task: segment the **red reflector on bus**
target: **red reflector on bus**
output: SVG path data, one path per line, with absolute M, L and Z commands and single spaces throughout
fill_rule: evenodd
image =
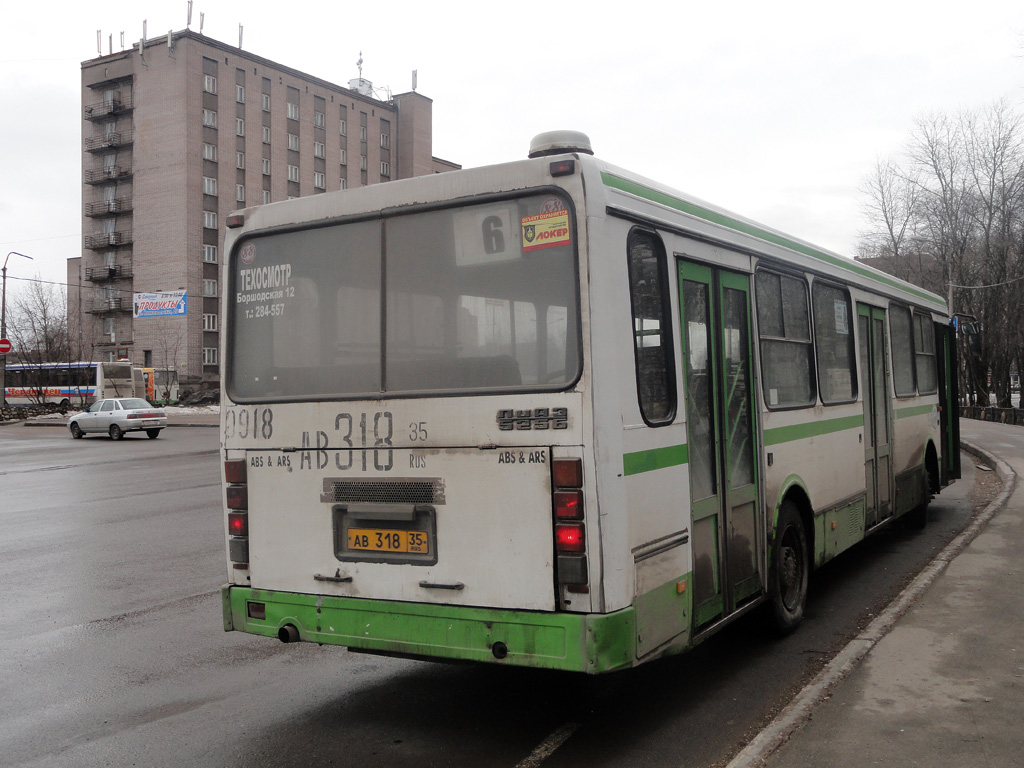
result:
M 582 468 L 582 459 L 554 459 L 552 462 L 552 473 L 553 485 L 557 488 L 582 488 L 583 483 Z
M 560 523 L 555 526 L 555 534 L 556 550 L 560 552 L 576 552 L 581 553 L 585 551 L 585 546 L 584 525 L 581 523 Z
M 235 483 L 233 484 L 245 483 L 247 479 L 246 464 L 246 460 L 229 460 L 224 462 L 225 479 L 227 483 Z
M 575 159 L 563 159 L 549 163 L 549 169 L 550 173 L 553 177 L 557 177 L 575 174 Z
M 230 509 L 247 509 L 247 486 L 229 486 L 226 490 L 226 495 L 227 507 Z
M 228 514 L 228 526 L 230 535 L 235 536 L 248 536 L 247 518 L 247 514 L 243 512 L 232 512 Z
M 227 217 L 226 222 L 226 228 L 238 228 L 243 226 L 245 222 L 245 218 L 243 214 L 232 214 Z
M 583 495 L 581 490 L 573 491 L 557 491 L 554 495 L 555 517 L 561 519 L 579 520 L 583 518 Z

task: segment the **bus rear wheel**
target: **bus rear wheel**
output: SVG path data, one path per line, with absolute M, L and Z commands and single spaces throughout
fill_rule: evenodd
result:
M 806 531 L 796 504 L 789 499 L 781 505 L 774 544 L 772 548 L 769 577 L 769 594 L 772 618 L 776 630 L 784 635 L 795 630 L 803 618 L 807 595 L 809 576 L 809 550 Z

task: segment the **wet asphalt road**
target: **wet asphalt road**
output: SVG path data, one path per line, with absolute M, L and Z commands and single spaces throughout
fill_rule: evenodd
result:
M 0 426 L 0 692 L 0 765 L 55 766 L 454 766 L 706 766 L 723 764 L 966 523 L 975 462 L 965 458 L 965 479 L 933 501 L 927 531 L 918 534 L 896 527 L 873 537 L 820 572 L 814 580 L 806 620 L 797 634 L 779 641 L 766 635 L 756 616 L 739 622 L 685 656 L 599 679 L 544 672 L 399 660 L 223 632 L 219 594 L 226 572 L 219 494 L 216 428 L 174 428 L 155 441 L 133 435 L 117 443 L 98 437 L 73 442 L 64 429 Z M 541 763 L 537 749 L 553 734 L 566 740 Z

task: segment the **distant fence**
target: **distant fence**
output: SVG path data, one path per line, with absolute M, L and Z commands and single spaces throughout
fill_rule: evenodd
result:
M 960 416 L 964 418 L 1024 426 L 1024 409 L 1018 408 L 1009 408 L 974 406 L 960 406 Z

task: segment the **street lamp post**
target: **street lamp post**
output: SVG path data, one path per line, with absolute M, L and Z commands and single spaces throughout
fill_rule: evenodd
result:
M 26 255 L 21 253 L 12 251 L 7 254 L 2 269 L 2 292 L 0 292 L 0 338 L 7 339 L 6 328 L 6 283 L 7 263 L 11 255 L 17 255 L 32 260 L 32 257 Z M 0 373 L 0 408 L 6 407 L 6 353 L 0 356 Z

